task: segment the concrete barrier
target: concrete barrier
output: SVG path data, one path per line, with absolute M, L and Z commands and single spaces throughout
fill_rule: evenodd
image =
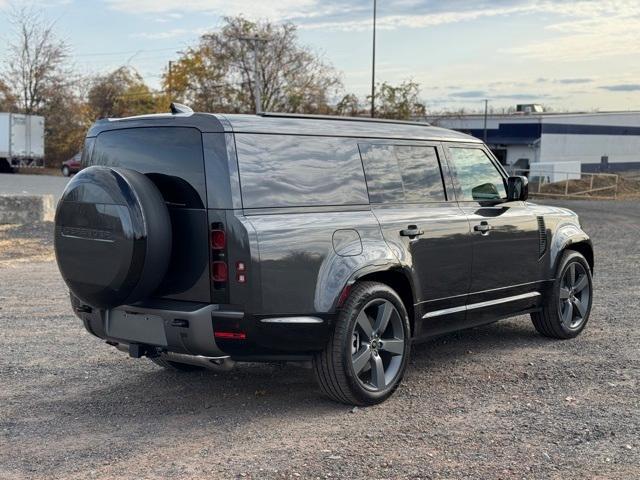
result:
M 53 195 L 0 195 L 0 224 L 24 224 L 43 221 L 53 221 L 55 213 L 55 200 Z

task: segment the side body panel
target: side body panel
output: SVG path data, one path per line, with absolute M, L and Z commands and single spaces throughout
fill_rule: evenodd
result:
M 495 202 L 468 200 L 463 196 L 450 148 L 447 144 L 446 153 L 456 193 L 461 210 L 469 222 L 472 250 L 471 270 L 468 295 L 466 301 L 466 314 L 465 327 L 480 325 L 504 316 L 537 308 L 541 301 L 545 278 L 543 257 L 545 252 L 541 248 L 541 232 L 539 220 L 534 212 L 528 208 L 525 202 L 517 201 L 506 201 Z M 458 145 L 456 147 L 482 150 L 486 155 L 485 160 L 494 165 L 496 178 L 506 180 L 507 176 L 497 160 L 486 147 L 475 145 Z
M 410 272 L 413 281 L 416 318 L 420 319 L 426 312 L 465 306 L 471 275 L 471 241 L 468 222 L 455 202 L 445 203 L 393 206 L 377 205 L 373 210 L 382 227 L 385 239 L 405 271 Z M 443 316 L 425 321 L 417 321 L 415 336 L 437 333 L 453 329 L 465 320 L 464 309 Z M 401 230 L 405 229 L 410 225 L 415 225 L 425 233 L 413 239 L 399 235 Z
M 351 211 L 299 212 L 273 214 L 254 214 L 247 217 L 257 233 L 260 255 L 260 279 L 262 287 L 262 304 L 259 312 L 263 315 L 279 315 L 325 313 L 331 313 L 342 290 L 354 273 L 363 268 L 374 265 L 384 269 L 398 262 L 382 237 L 377 219 L 369 209 Z M 341 237 L 345 237 L 347 242 L 342 242 Z M 339 243 L 333 242 L 339 236 Z M 352 231 L 352 235 L 343 233 Z

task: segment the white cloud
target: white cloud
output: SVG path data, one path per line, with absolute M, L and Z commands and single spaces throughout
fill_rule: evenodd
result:
M 124 12 L 136 14 L 155 13 L 177 13 L 196 12 L 219 15 L 238 15 L 243 14 L 252 18 L 267 18 L 275 20 L 293 18 L 304 18 L 309 14 L 309 10 L 321 8 L 319 0 L 274 0 L 270 2 L 250 0 L 165 0 L 106 0 L 113 9 Z
M 571 8 L 567 5 L 557 5 L 557 10 L 566 20 L 556 22 L 546 27 L 547 35 L 541 35 L 542 40 L 532 42 L 526 45 L 506 49 L 502 52 L 542 61 L 583 61 L 621 55 L 640 54 L 640 2 L 624 0 L 603 0 L 598 2 L 579 2 Z
M 170 30 L 159 32 L 142 32 L 129 35 L 134 38 L 152 39 L 153 40 L 173 38 L 180 37 L 189 34 L 194 33 L 190 30 L 179 28 L 175 28 Z

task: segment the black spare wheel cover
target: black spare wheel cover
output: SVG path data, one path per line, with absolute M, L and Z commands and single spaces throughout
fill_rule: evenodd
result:
M 109 308 L 132 303 L 144 299 L 156 289 L 164 277 L 170 260 L 172 239 L 170 217 L 162 196 L 155 185 L 144 175 L 130 169 L 93 166 L 80 171 L 68 184 L 58 205 L 55 220 L 55 236 L 54 243 L 57 262 L 63 278 L 73 294 L 86 304 L 98 308 Z

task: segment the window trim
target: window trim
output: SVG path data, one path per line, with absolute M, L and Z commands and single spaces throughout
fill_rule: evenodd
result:
M 461 190 L 460 184 L 454 170 L 451 149 L 455 148 L 462 149 L 472 149 L 481 150 L 488 158 L 490 162 L 494 167 L 502 178 L 505 190 L 508 196 L 507 181 L 508 175 L 497 159 L 486 145 L 473 143 L 469 144 L 465 143 L 456 143 L 452 145 L 450 142 L 443 142 L 443 147 L 446 152 L 446 157 L 453 186 L 454 194 L 458 203 L 494 204 L 494 205 L 507 202 L 509 197 L 496 200 L 465 200 L 458 198 Z
M 448 184 L 447 179 L 448 175 L 450 179 L 449 167 L 446 160 L 444 150 L 440 142 L 419 142 L 411 140 L 403 140 L 399 139 L 390 141 L 381 139 L 358 139 L 357 144 L 362 164 L 370 205 L 380 206 L 381 205 L 411 205 L 434 204 L 450 202 L 455 200 L 454 196 L 450 192 L 453 186 Z M 374 202 L 371 198 L 371 191 L 362 147 L 373 147 L 371 146 L 396 147 L 411 147 L 434 148 L 440 173 L 441 183 L 444 195 L 444 200 L 432 200 L 414 201 L 410 202 L 406 201 L 399 202 L 395 201 L 391 202 Z M 400 170 L 400 175 L 402 179 L 402 173 Z M 445 166 L 447 170 L 445 173 Z

